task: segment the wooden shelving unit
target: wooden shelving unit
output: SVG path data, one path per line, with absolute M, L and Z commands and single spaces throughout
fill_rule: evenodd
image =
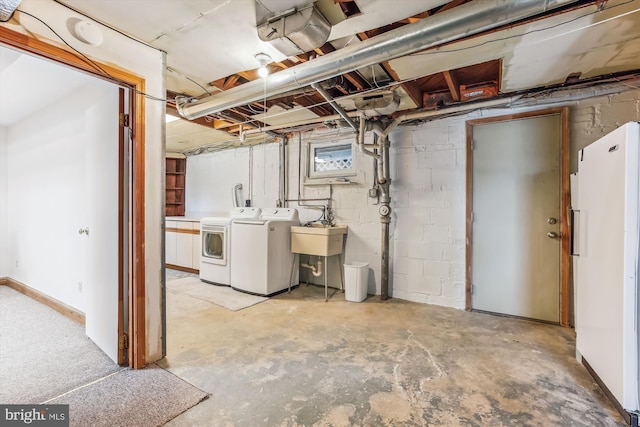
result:
M 186 166 L 186 159 L 176 158 L 166 158 L 165 205 L 165 216 L 185 216 L 185 188 Z

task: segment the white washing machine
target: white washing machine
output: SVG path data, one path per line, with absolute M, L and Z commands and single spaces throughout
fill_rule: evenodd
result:
M 290 230 L 291 226 L 299 225 L 298 211 L 290 208 L 270 208 L 263 209 L 259 219 L 240 219 L 233 222 L 231 226 L 233 237 L 233 243 L 231 249 L 231 288 L 253 294 L 267 296 L 288 289 L 290 280 L 292 261 Z
M 244 219 L 259 218 L 261 211 L 259 208 L 233 208 L 227 217 L 206 217 L 201 219 L 201 235 L 202 243 L 201 247 L 200 270 L 199 276 L 201 281 L 221 285 L 230 285 L 230 273 L 231 269 L 230 262 L 231 228 L 231 223 L 236 219 Z

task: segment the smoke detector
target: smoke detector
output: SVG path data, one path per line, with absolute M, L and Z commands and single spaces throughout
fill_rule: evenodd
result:
M 400 97 L 395 91 L 362 96 L 354 99 L 354 104 L 356 109 L 365 113 L 368 117 L 392 114 L 398 110 L 400 103 Z

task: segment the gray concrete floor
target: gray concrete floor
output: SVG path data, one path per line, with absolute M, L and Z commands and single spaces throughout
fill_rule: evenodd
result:
M 171 421 L 166 426 L 565 426 L 624 426 L 623 421 L 586 371 L 575 359 L 574 330 L 556 326 L 392 299 L 383 303 L 373 296 L 361 303 L 346 302 L 340 291 L 325 303 L 323 287 L 302 285 L 290 294 L 281 294 L 257 305 L 236 312 L 181 294 L 169 293 L 167 302 L 168 332 L 167 356 L 160 365 L 210 394 L 209 398 Z M 186 275 L 168 271 L 167 280 Z

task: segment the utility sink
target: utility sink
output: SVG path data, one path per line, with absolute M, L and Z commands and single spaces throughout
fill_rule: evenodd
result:
M 320 256 L 329 256 L 341 254 L 343 249 L 343 236 L 347 233 L 348 227 L 345 225 L 327 227 L 319 225 L 310 227 L 298 226 L 291 226 L 291 249 L 292 253 L 296 253 Z

